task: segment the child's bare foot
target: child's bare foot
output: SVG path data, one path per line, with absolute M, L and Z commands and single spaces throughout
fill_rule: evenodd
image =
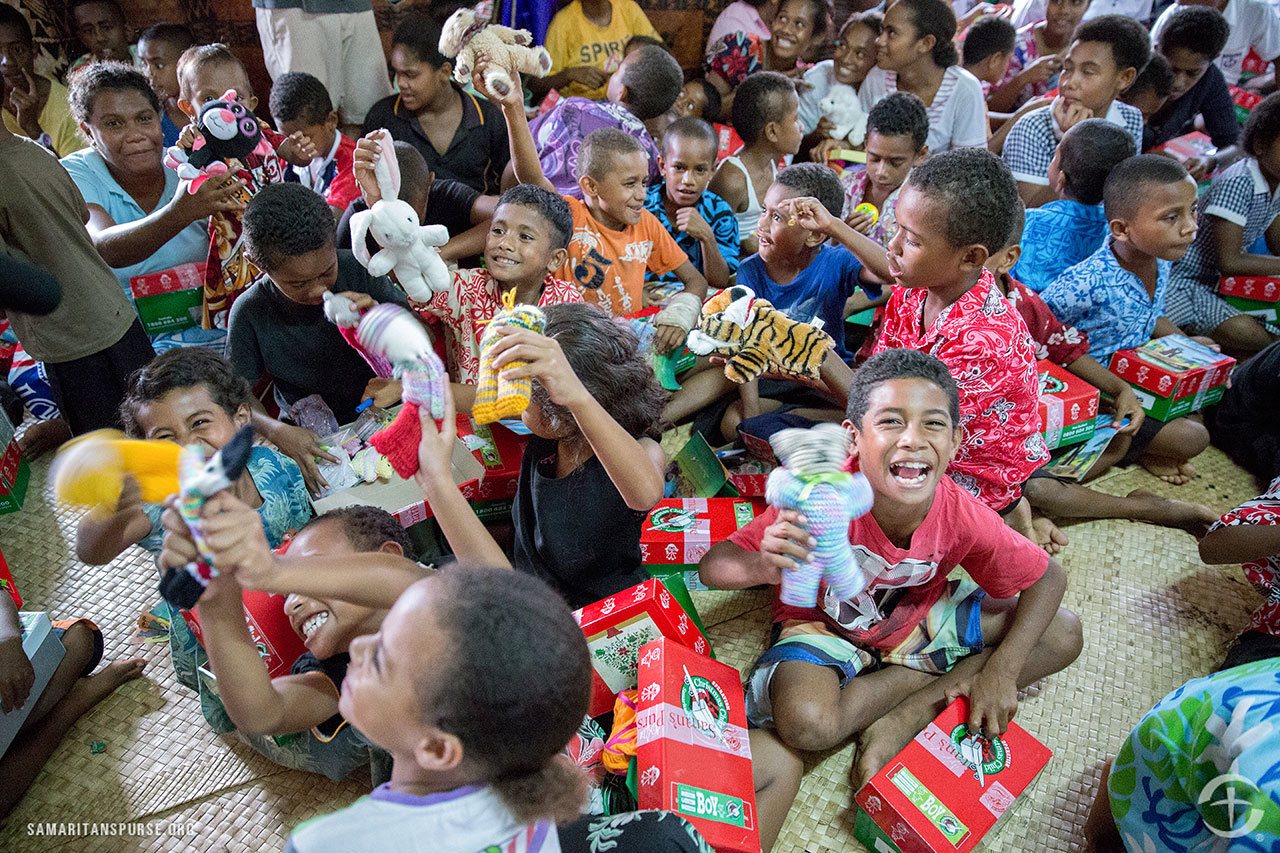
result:
M 857 736 L 857 753 L 850 771 L 850 781 L 855 794 L 884 766 L 918 734 L 920 729 L 915 723 L 913 714 L 905 713 L 899 708 L 876 721 Z
M 1196 469 L 1188 462 L 1174 463 L 1159 457 L 1144 456 L 1140 461 L 1141 466 L 1150 473 L 1167 483 L 1174 485 L 1184 485 L 1196 476 Z
M 1128 494 L 1128 498 L 1140 501 L 1149 506 L 1147 512 L 1141 520 L 1167 527 L 1181 529 L 1200 539 L 1207 533 L 1209 526 L 1218 520 L 1220 514 L 1206 505 L 1162 497 L 1143 489 L 1135 489 Z
M 79 679 L 67 694 L 67 703 L 75 702 L 82 713 L 99 703 L 126 682 L 140 678 L 147 662 L 144 658 L 131 658 L 108 663 L 92 675 Z
M 1032 525 L 1034 536 L 1033 541 L 1051 555 L 1057 555 L 1069 542 L 1067 535 L 1050 519 L 1044 516 L 1033 517 Z
M 34 459 L 60 446 L 72 437 L 68 426 L 65 420 L 60 417 L 52 420 L 36 422 L 29 426 L 19 441 L 19 445 L 22 455 L 29 459 Z

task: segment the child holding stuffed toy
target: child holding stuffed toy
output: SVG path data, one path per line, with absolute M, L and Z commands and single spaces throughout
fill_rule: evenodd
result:
M 947 366 L 927 354 L 899 348 L 871 358 L 854 376 L 845 425 L 852 434 L 851 459 L 866 477 L 873 493 L 872 511 L 854 520 L 847 533 L 872 581 L 863 594 L 845 602 L 820 592 L 818 607 L 800 608 L 773 603 L 774 641 L 747 676 L 746 699 L 762 838 L 768 850 L 793 801 L 804 768 L 799 753 L 827 750 L 858 734 L 859 748 L 851 777 L 855 791 L 955 698 L 966 694 L 970 701 L 969 729 L 1001 734 L 1017 709 L 1016 691 L 1069 665 L 1083 645 L 1078 616 L 1059 607 L 1067 584 L 1065 570 L 944 475 L 962 440 L 960 395 Z M 698 566 L 702 579 L 712 588 L 735 589 L 779 584 L 783 572 L 808 559 L 816 544 L 799 512 L 770 509 L 709 551 Z M 962 563 L 971 577 L 947 581 L 948 573 Z
M 207 328 L 227 326 L 227 313 L 233 300 L 259 276 L 261 271 L 244 252 L 241 211 L 217 212 L 209 218 L 210 245 L 207 260 L 202 324 Z M 178 68 L 179 108 L 194 122 L 206 104 L 232 92 L 240 106 L 251 112 L 258 105 L 246 69 L 229 48 L 220 43 L 190 47 L 180 56 Z M 251 153 L 238 161 L 238 167 L 229 171 L 245 186 L 241 201 L 246 202 L 266 184 L 282 182 L 288 165 L 305 166 L 319 154 L 313 144 L 299 131 L 285 138 L 258 121 L 258 126 L 271 151 L 265 154 Z M 193 124 L 182 131 L 177 148 L 194 154 L 197 130 Z
M 707 289 L 707 281 L 654 216 L 644 209 L 649 162 L 643 147 L 631 135 L 615 128 L 600 128 L 583 138 L 578 156 L 578 182 L 586 201 L 565 195 L 572 215 L 573 230 L 559 277 L 578 286 L 585 299 L 617 317 L 634 313 L 643 307 L 643 285 L 646 272 L 661 274 L 672 272 L 684 285 L 684 292 L 677 294 L 655 319 L 658 332 L 654 347 L 660 353 L 670 352 L 682 343 L 695 324 Z M 538 159 L 518 86 L 506 96 L 488 95 L 502 105 L 510 132 L 512 160 L 518 181 L 556 191 Z M 477 84 L 481 83 L 482 66 L 477 69 Z
M 183 446 L 198 443 L 215 452 L 223 447 L 251 418 L 251 390 L 226 360 L 206 349 L 177 349 L 166 352 L 134 375 L 120 413 L 128 435 L 138 438 L 171 441 Z M 300 527 L 313 515 L 305 486 L 297 464 L 270 447 L 254 446 L 247 468 L 229 491 L 257 512 L 272 546 L 280 544 L 286 532 Z M 117 505 L 108 512 L 92 512 L 82 518 L 76 533 L 76 554 L 84 562 L 98 566 L 109 562 L 134 543 L 153 553 L 160 552 L 162 505 L 142 503 L 136 481 L 127 476 Z M 170 608 L 170 647 L 179 681 L 197 690 L 196 668 L 203 663 L 203 653 L 177 608 Z M 217 720 L 216 698 L 201 692 L 202 707 Z

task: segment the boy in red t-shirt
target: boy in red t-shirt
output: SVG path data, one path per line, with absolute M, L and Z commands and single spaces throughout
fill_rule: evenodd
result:
M 961 442 L 957 386 L 941 361 L 910 349 L 896 349 L 871 358 L 854 377 L 845 424 L 852 437 L 851 459 L 867 478 L 875 495 L 872 511 L 851 523 L 848 535 L 863 568 L 876 575 L 864 594 L 845 602 L 822 589 L 817 607 L 795 608 L 773 603 L 775 643 L 759 658 L 747 679 L 747 704 L 762 836 L 766 850 L 780 828 L 798 787 L 804 764 L 795 752 L 828 750 L 859 734 L 859 750 L 851 775 L 855 791 L 958 695 L 970 697 L 970 729 L 1002 734 L 1017 708 L 1017 690 L 1068 666 L 1081 651 L 1082 637 L 1078 617 L 1059 607 L 1067 584 L 1063 568 L 944 475 Z M 713 588 L 730 589 L 772 584 L 814 545 L 798 512 L 770 510 L 709 551 L 700 564 L 701 579 Z M 970 577 L 948 580 L 951 570 L 962 564 Z
M 897 283 L 884 310 L 879 336 L 870 349 L 870 355 L 895 347 L 925 351 L 945 363 L 959 385 L 962 439 L 948 473 L 954 481 L 1030 538 L 1030 513 L 1022 501 L 1022 485 L 1049 457 L 1040 430 L 1036 352 L 1025 323 L 1003 298 L 985 262 L 1005 246 L 1020 210 L 1015 181 L 1003 163 L 984 149 L 967 148 L 938 154 L 912 170 L 899 195 L 896 210 L 899 229 L 887 247 L 888 265 Z
M 1019 262 L 1024 216 L 1014 219 L 1014 229 L 1005 248 L 990 257 L 985 265 L 995 276 L 996 286 L 1024 320 L 1037 350 L 1037 358 L 1052 361 L 1105 393 L 1117 428 L 1125 418 L 1130 422 L 1119 429 L 1119 435 L 1136 435 L 1146 415 L 1131 387 L 1089 355 L 1088 334 L 1058 319 L 1039 295 L 1010 275 L 1010 270 Z M 1115 518 L 1136 520 L 1186 530 L 1199 537 L 1219 516 L 1206 505 L 1164 498 L 1138 488 L 1125 496 L 1105 494 L 1041 471 L 1034 472 L 1022 488 L 1032 510 L 1033 541 L 1055 555 L 1069 542 L 1066 535 L 1051 519 L 1081 520 Z M 1109 452 L 1100 457 L 1085 479 L 1093 480 L 1122 460 L 1123 452 Z

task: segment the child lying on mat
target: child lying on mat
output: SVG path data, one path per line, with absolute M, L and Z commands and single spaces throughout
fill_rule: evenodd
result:
M 852 522 L 849 537 L 872 581 L 857 599 L 842 601 L 823 591 L 817 608 L 786 607 L 774 599 L 774 642 L 748 673 L 746 698 L 762 837 L 766 850 L 775 839 L 798 789 L 804 765 L 798 753 L 832 749 L 857 734 L 860 746 L 851 775 L 855 791 L 953 699 L 964 694 L 970 698 L 970 729 L 1000 734 L 1017 711 L 1017 690 L 1068 666 L 1078 655 L 1083 641 L 1077 615 L 1059 607 L 1067 583 L 1063 568 L 944 474 L 961 441 L 958 388 L 942 362 L 919 351 L 896 348 L 872 357 L 854 376 L 845 424 L 853 439 L 850 462 L 865 474 L 875 494 L 872 512 Z M 770 510 L 709 551 L 700 564 L 700 576 L 711 588 L 732 589 L 780 583 L 782 573 L 808 557 L 815 544 L 798 512 Z M 973 577 L 947 581 L 948 574 L 959 564 Z

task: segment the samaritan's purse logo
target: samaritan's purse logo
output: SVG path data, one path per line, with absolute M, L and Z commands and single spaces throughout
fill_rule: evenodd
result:
M 978 740 L 983 750 L 983 756 L 982 771 L 984 775 L 992 775 L 1000 772 L 1006 768 L 1008 761 L 1008 754 L 1007 749 L 1001 738 L 997 736 L 989 736 Z M 961 742 L 965 740 L 968 735 L 967 725 L 963 723 L 953 729 L 949 737 L 958 754 L 961 750 Z
M 681 692 L 681 706 L 690 725 L 699 733 L 711 739 L 722 739 L 728 726 L 729 711 L 727 698 L 721 689 L 715 682 L 698 675 L 690 675 L 686 673 Z
M 697 523 L 697 515 L 694 511 L 678 507 L 663 507 L 652 513 L 650 520 L 653 530 L 677 533 L 683 533 L 693 529 Z

